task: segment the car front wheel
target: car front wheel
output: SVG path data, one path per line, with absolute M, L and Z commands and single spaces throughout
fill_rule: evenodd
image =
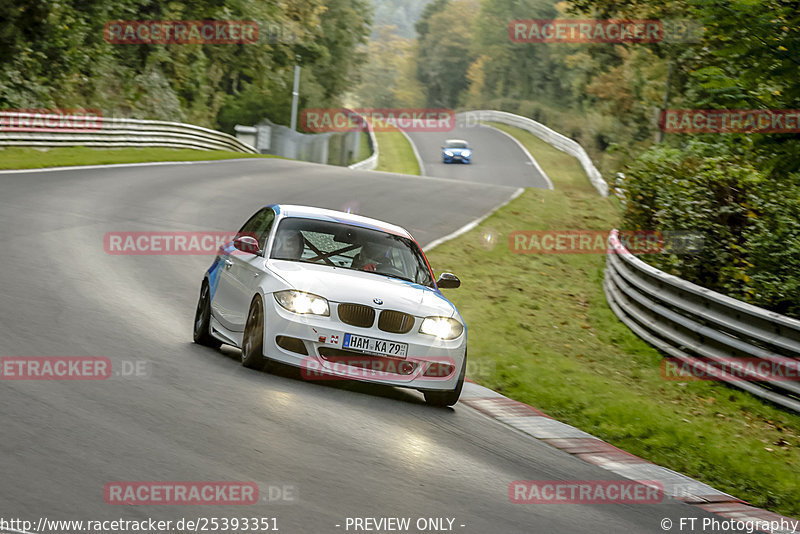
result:
M 264 324 L 264 317 L 261 297 L 257 295 L 252 301 L 248 315 L 243 336 L 241 360 L 243 366 L 252 369 L 260 370 L 264 368 L 263 344 Z
M 464 360 L 455 389 L 448 391 L 423 391 L 426 403 L 432 406 L 443 407 L 455 405 L 459 400 L 463 387 L 467 362 L 467 355 L 465 350 Z

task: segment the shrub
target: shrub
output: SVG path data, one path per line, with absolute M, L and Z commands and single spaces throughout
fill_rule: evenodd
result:
M 696 233 L 703 239 L 703 249 L 697 254 L 662 253 L 641 257 L 647 262 L 665 271 L 705 287 L 800 319 L 800 175 L 791 175 L 778 182 L 770 180 L 741 156 L 729 154 L 723 147 L 710 143 L 692 142 L 682 149 L 657 146 L 640 155 L 628 167 L 622 185 L 626 190 L 627 201 L 623 219 L 625 228 L 665 231 L 675 230 Z

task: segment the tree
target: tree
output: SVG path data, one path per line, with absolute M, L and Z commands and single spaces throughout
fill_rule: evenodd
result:
M 182 120 L 213 127 L 245 114 L 258 120 L 275 108 L 280 112 L 291 89 L 292 68 L 298 57 L 304 66 L 305 100 L 317 105 L 334 105 L 348 88 L 362 58 L 357 49 L 369 33 L 369 7 L 365 0 L 290 0 L 283 2 L 240 0 L 121 0 L 111 3 L 98 0 L 21 0 L 0 5 L 0 108 L 99 107 L 105 116 L 120 115 L 141 118 Z M 113 20 L 252 20 L 258 23 L 262 39 L 257 44 L 110 44 L 104 40 L 104 24 Z
M 472 22 L 477 12 L 477 3 L 472 0 L 455 0 L 437 5 L 441 10 L 430 15 L 424 24 L 418 24 L 418 31 L 422 31 L 419 38 L 418 78 L 427 91 L 427 102 L 430 107 L 454 107 L 458 102 L 460 93 L 466 89 L 468 85 L 466 74 L 473 57 L 471 49 Z

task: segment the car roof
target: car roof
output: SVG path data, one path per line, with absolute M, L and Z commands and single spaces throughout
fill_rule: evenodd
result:
M 279 217 L 292 217 L 309 218 L 333 222 L 337 222 L 359 226 L 381 231 L 413 239 L 410 233 L 403 228 L 399 226 L 375 219 L 345 212 L 308 206 L 280 204 L 272 205 Z
M 453 143 L 455 142 L 467 144 L 469 143 L 465 140 L 461 139 L 448 139 L 444 142 L 447 143 Z

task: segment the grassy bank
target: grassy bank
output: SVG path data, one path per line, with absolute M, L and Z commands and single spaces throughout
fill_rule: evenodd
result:
M 67 166 L 92 165 L 124 163 L 179 161 L 197 161 L 260 157 L 274 157 L 257 154 L 247 154 L 224 151 L 205 151 L 186 149 L 142 148 L 99 149 L 84 147 L 61 147 L 44 150 L 29 148 L 7 148 L 0 150 L 0 169 L 22 169 Z
M 455 271 L 464 282 L 461 288 L 446 293 L 457 304 L 469 327 L 471 357 L 477 382 L 539 408 L 556 418 L 591 433 L 627 451 L 700 480 L 755 505 L 791 516 L 800 516 L 800 416 L 783 411 L 741 391 L 719 383 L 667 381 L 660 374 L 661 355 L 628 330 L 607 307 L 602 288 L 604 254 L 515 254 L 509 248 L 509 233 L 515 230 L 611 229 L 618 223 L 618 213 L 610 201 L 599 197 L 576 160 L 519 129 L 494 124 L 516 137 L 527 147 L 555 183 L 555 191 L 530 189 L 470 232 L 431 251 L 429 258 L 437 271 Z
M 379 149 L 378 165 L 376 170 L 383 171 L 415 175 L 420 175 L 420 170 L 411 145 L 402 133 L 398 131 L 391 131 L 387 132 L 375 132 Z

